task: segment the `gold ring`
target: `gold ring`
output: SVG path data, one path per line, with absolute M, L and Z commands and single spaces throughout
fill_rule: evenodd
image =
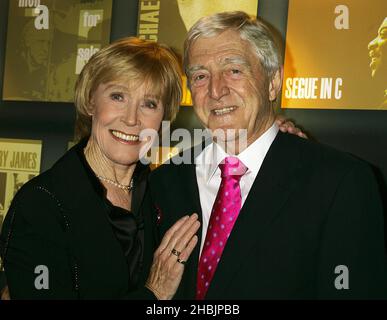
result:
M 186 263 L 186 261 L 182 260 L 179 258 L 177 260 L 178 263 L 185 265 Z
M 177 249 L 172 249 L 171 253 L 174 255 L 178 257 L 180 256 L 181 252 L 176 250 Z

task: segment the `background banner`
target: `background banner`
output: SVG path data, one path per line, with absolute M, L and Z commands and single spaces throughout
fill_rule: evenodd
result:
M 387 100 L 385 94 L 387 87 L 387 1 L 383 0 L 364 1 L 360 0 L 342 1 L 328 0 L 320 1 L 298 0 L 289 0 L 283 92 L 282 97 L 282 108 L 346 109 L 387 109 Z
M 139 9 L 137 34 L 139 38 L 157 41 L 166 44 L 172 48 L 178 55 L 182 55 L 184 41 L 188 31 L 194 23 L 202 17 L 218 12 L 239 10 L 244 11 L 253 16 L 257 16 L 258 0 L 169 0 L 151 1 L 139 0 Z M 183 83 L 185 88 L 181 105 L 192 106 L 191 96 L 186 86 L 186 80 L 184 76 Z
M 5 139 L 0 138 L 0 230 L 7 211 L 14 196 L 23 184 L 39 174 L 41 165 L 41 158 L 42 142 L 37 140 L 27 140 Z
M 9 4 L 9 9 L 3 95 L 3 100 L 19 100 L 69 102 L 73 101 L 74 84 L 78 75 L 89 58 L 103 46 L 109 43 L 112 4 L 112 0 L 11 0 Z

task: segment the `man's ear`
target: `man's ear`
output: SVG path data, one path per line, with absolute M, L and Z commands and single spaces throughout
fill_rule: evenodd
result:
M 282 67 L 276 71 L 270 82 L 269 87 L 269 100 L 272 101 L 276 100 L 277 97 L 281 89 L 283 76 L 283 67 Z

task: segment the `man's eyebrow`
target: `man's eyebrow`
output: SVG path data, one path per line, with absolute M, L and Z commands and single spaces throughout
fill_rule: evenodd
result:
M 247 66 L 251 66 L 250 65 L 247 61 L 247 60 L 241 57 L 228 57 L 230 58 L 226 58 L 220 63 L 223 65 L 234 64 L 238 64 Z M 190 75 L 195 72 L 199 70 L 204 70 L 206 69 L 205 66 L 201 65 L 195 65 L 188 68 L 188 75 Z
M 187 71 L 189 75 L 190 75 L 195 72 L 199 70 L 207 69 L 202 65 L 193 65 L 195 66 L 190 66 Z
M 231 57 L 229 58 L 225 58 L 222 63 L 223 65 L 232 64 L 238 64 L 247 66 L 251 65 L 247 62 L 247 60 L 241 57 Z

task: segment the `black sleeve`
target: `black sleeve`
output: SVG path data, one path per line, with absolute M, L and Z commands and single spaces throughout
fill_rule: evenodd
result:
M 73 289 L 71 272 L 63 229 L 60 224 L 58 204 L 47 194 L 39 190 L 22 188 L 13 201 L 4 223 L 1 236 L 4 258 L 4 267 L 9 288 L 11 299 L 71 299 L 77 297 Z
M 384 244 L 384 234 L 383 211 L 381 201 L 376 183 L 371 171 L 367 166 L 357 165 L 345 175 L 336 191 L 324 228 L 321 241 L 319 272 L 317 277 L 318 283 L 318 298 L 325 299 L 385 299 L 387 295 L 386 282 L 387 278 L 386 267 L 386 258 Z M 335 271 L 337 266 L 344 266 L 339 268 Z

